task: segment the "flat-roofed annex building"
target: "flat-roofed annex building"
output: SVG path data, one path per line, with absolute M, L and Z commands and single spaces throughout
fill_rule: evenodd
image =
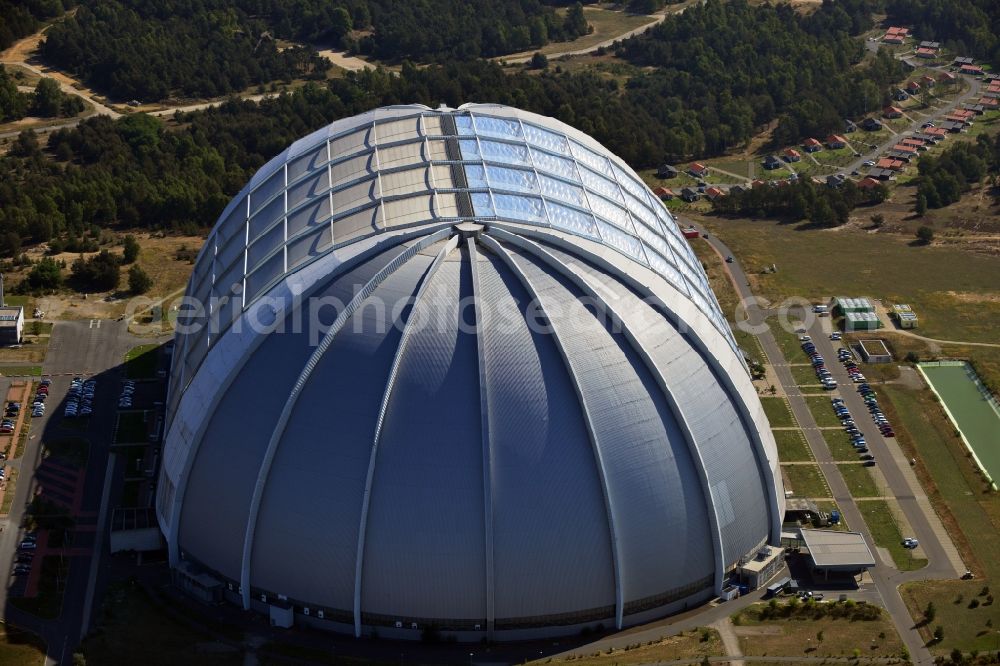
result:
M 18 344 L 22 341 L 24 321 L 23 306 L 10 306 L 4 305 L 0 307 L 0 344 L 7 345 Z
M 784 504 L 774 440 L 736 344 L 699 262 L 670 214 L 630 168 L 588 136 L 549 118 L 497 105 L 466 105 L 458 109 L 407 106 L 384 108 L 336 122 L 296 142 L 262 168 L 224 211 L 195 263 L 187 294 L 208 306 L 205 322 L 190 309 L 180 312 L 168 401 L 166 439 L 156 509 L 174 567 L 223 581 L 228 599 L 264 612 L 274 603 L 303 621 L 354 633 L 417 638 L 427 626 L 471 640 L 565 634 L 600 623 L 621 628 L 699 603 L 721 590 L 727 573 L 766 544 L 778 545 Z

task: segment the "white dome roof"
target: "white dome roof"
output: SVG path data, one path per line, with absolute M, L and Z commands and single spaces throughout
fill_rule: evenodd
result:
M 183 556 L 243 588 L 243 603 L 281 596 L 345 625 L 394 628 L 396 622 L 512 637 L 605 620 L 621 627 L 717 590 L 728 567 L 779 534 L 783 504 L 774 441 L 727 324 L 696 258 L 671 216 L 631 169 L 592 140 L 556 120 L 497 105 L 466 105 L 456 110 L 410 106 L 381 109 L 335 123 L 297 142 L 261 169 L 224 212 L 196 263 L 187 294 L 206 304 L 208 318 L 181 317 L 171 378 L 167 439 L 157 507 L 174 563 Z

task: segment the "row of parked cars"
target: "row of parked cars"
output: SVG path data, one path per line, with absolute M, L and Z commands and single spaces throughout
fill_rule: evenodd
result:
M 34 552 L 37 547 L 37 536 L 33 533 L 26 533 L 19 545 L 13 572 L 16 575 L 25 575 L 30 573 L 32 562 L 34 558 Z
M 67 398 L 65 409 L 65 417 L 69 418 L 84 417 L 88 417 L 92 414 L 93 408 L 93 400 L 96 390 L 96 380 L 92 378 L 85 380 L 80 377 L 74 377 L 71 383 Z
M 36 394 L 32 406 L 32 417 L 37 418 L 45 415 L 45 401 L 47 400 L 52 379 L 46 378 L 42 379 L 36 391 Z
M 132 406 L 135 389 L 135 382 L 132 380 L 126 380 L 123 384 L 122 392 L 119 398 L 119 404 L 118 402 L 119 409 L 130 409 Z
M 894 431 L 891 424 L 878 405 L 876 393 L 868 383 L 863 383 L 858 386 L 858 391 L 862 396 L 866 404 L 873 419 L 884 437 L 894 437 Z
M 860 370 L 850 350 L 842 347 L 838 351 L 838 358 L 845 367 L 849 375 L 854 383 L 860 383 L 866 381 L 866 379 Z
M 837 387 L 837 383 L 833 378 L 832 374 L 826 366 L 824 358 L 820 355 L 811 339 L 809 335 L 802 335 L 800 338 L 802 348 L 809 357 L 816 375 L 820 382 L 826 390 L 832 390 Z
M 838 397 L 831 398 L 831 405 L 840 420 L 842 425 L 850 438 L 853 446 L 864 462 L 865 466 L 873 466 L 876 464 L 874 456 L 869 452 L 864 435 L 860 431 L 843 399 Z

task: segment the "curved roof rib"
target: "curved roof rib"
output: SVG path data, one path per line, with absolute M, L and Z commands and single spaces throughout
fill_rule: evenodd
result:
M 449 234 L 449 230 L 442 230 L 424 238 L 403 250 L 386 266 L 373 277 L 338 316 L 308 360 L 284 404 L 281 414 L 272 431 L 252 495 L 248 520 L 244 538 L 242 562 L 240 576 L 242 600 L 245 610 L 250 608 L 250 566 L 254 538 L 261 501 L 273 460 L 296 402 L 316 366 L 345 324 L 361 305 L 385 279 L 416 254 Z
M 441 263 L 449 253 L 458 246 L 459 236 L 452 236 L 440 251 L 427 271 L 417 293 L 401 337 L 386 384 L 376 424 L 364 489 L 359 526 L 355 575 L 355 588 L 353 606 L 355 636 L 360 638 L 362 621 L 361 594 L 366 536 L 371 495 L 382 430 L 395 382 L 407 345 L 422 297 Z
M 610 535 L 615 585 L 615 624 L 618 629 L 622 628 L 624 608 L 624 591 L 622 583 L 621 555 L 615 527 L 614 514 L 607 482 L 607 473 L 592 416 L 573 362 L 560 338 L 559 327 L 553 318 L 547 318 L 552 331 L 554 340 L 573 384 L 586 424 L 586 428 L 589 435 L 602 488 Z M 507 250 L 489 236 L 482 236 L 483 244 L 497 255 L 515 275 L 544 313 L 546 309 L 544 301 L 533 283 Z

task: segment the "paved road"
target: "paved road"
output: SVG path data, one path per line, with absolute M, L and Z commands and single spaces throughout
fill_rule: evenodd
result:
M 128 333 L 125 322 L 106 320 L 85 320 L 55 323 L 43 371 L 53 379 L 46 417 L 33 420 L 32 429 L 35 434 L 26 447 L 10 516 L 0 523 L 5 527 L 0 534 L 0 561 L 5 566 L 12 561 L 19 538 L 19 527 L 28 500 L 36 488 L 36 482 L 31 475 L 40 463 L 40 439 L 61 436 L 82 436 L 90 441 L 90 455 L 85 469 L 84 488 L 73 543 L 74 548 L 94 549 L 95 557 L 72 557 L 64 594 L 62 614 L 55 620 L 42 620 L 7 603 L 7 585 L 0 592 L 3 619 L 39 634 L 48 645 L 47 664 L 71 664 L 73 650 L 87 630 L 81 623 L 89 608 L 100 603 L 102 585 L 94 579 L 94 574 L 104 575 L 103 559 L 107 551 L 107 525 L 101 531 L 100 509 L 108 471 L 109 449 L 121 377 L 121 366 L 125 352 L 139 342 Z M 73 375 L 94 376 L 98 381 L 94 404 L 94 415 L 86 428 L 65 428 L 62 422 L 63 402 Z
M 705 4 L 706 0 L 696 0 L 681 6 L 670 6 L 654 14 L 649 15 L 650 22 L 638 27 L 611 37 L 596 44 L 584 48 L 561 51 L 547 54 L 548 59 L 572 56 L 584 55 L 595 52 L 602 48 L 609 48 L 617 42 L 642 34 L 661 23 L 669 16 L 681 14 L 690 6 L 697 4 Z M 492 59 L 510 64 L 518 64 L 530 61 L 536 51 L 532 51 L 508 56 L 498 56 Z
M 958 76 L 965 80 L 969 87 L 952 101 L 940 109 L 929 111 L 925 117 L 915 120 L 909 125 L 891 136 L 873 149 L 866 143 L 864 149 L 858 150 L 857 145 L 860 145 L 861 141 L 849 141 L 861 155 L 855 160 L 843 168 L 839 173 L 848 174 L 860 169 L 865 161 L 875 159 L 877 155 L 882 155 L 908 135 L 918 132 L 923 124 L 927 122 L 938 122 L 972 97 L 978 98 L 981 88 L 981 81 L 974 77 L 959 74 Z M 864 131 L 859 129 L 857 136 L 864 136 Z M 946 67 L 938 67 L 939 71 L 944 71 Z M 822 152 L 818 155 L 822 158 Z
M 915 664 L 933 664 L 933 659 L 926 648 L 898 591 L 898 585 L 909 580 L 956 577 L 956 571 L 948 552 L 955 549 L 943 529 L 936 529 L 933 524 L 940 525 L 928 503 L 917 501 L 916 497 L 923 494 L 921 490 L 912 488 L 898 464 L 899 455 L 895 455 L 871 422 L 865 423 L 867 412 L 856 393 L 848 388 L 843 393 L 849 407 L 874 450 L 891 492 L 898 500 L 928 555 L 929 566 L 917 572 L 901 573 L 889 563 L 877 558 L 878 565 L 870 572 L 883 602 Z M 757 336 L 788 398 L 788 402 L 825 477 L 844 518 L 852 528 L 862 533 L 873 552 L 877 552 L 872 536 L 848 488 L 796 383 L 787 362 L 769 329 L 762 325 L 769 312 L 756 305 L 747 277 L 740 264 L 735 262 L 724 265 L 744 302 L 748 303 L 747 317 Z M 825 358 L 834 358 L 833 349 L 822 328 L 823 324 L 812 322 L 813 340 L 826 341 Z M 723 257 L 735 255 L 724 243 L 713 235 L 709 239 L 710 245 Z M 847 384 L 846 372 L 840 368 L 843 379 Z

